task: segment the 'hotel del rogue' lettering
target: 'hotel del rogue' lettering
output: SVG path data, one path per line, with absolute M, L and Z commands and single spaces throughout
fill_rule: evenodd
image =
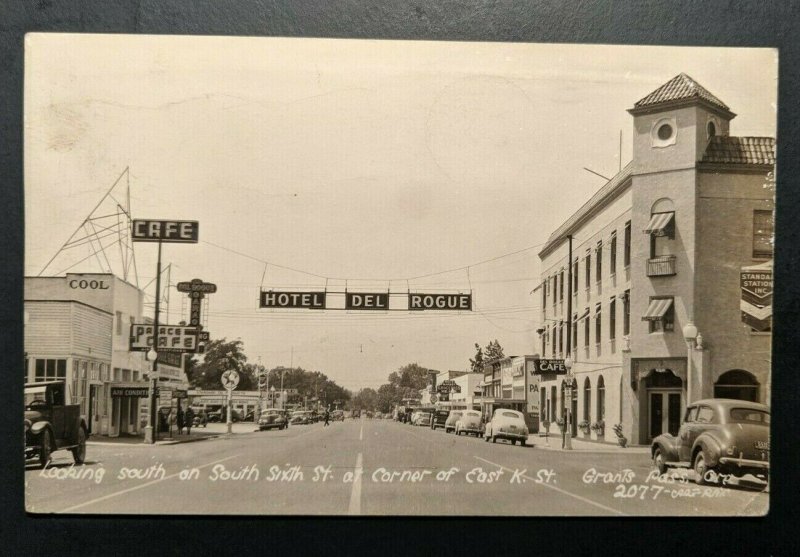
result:
M 270 290 L 260 292 L 260 308 L 294 308 L 317 309 L 326 309 L 326 292 L 283 292 Z
M 472 307 L 472 294 L 432 294 L 408 293 L 408 307 L 409 311 L 439 310 L 450 310 L 471 311 Z

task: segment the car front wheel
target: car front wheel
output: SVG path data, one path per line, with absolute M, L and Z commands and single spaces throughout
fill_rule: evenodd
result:
M 44 469 L 51 460 L 51 455 L 53 447 L 51 436 L 48 430 L 45 429 L 40 435 L 40 441 L 39 460 L 42 467 Z
M 654 464 L 659 474 L 662 475 L 667 472 L 667 468 L 661 448 L 656 448 L 653 458 Z
M 75 464 L 83 464 L 85 460 L 86 452 L 86 432 L 83 427 L 79 427 L 78 432 L 78 441 L 77 446 L 72 449 L 72 453 Z
M 696 474 L 696 483 L 699 485 L 705 485 L 708 483 L 706 479 L 706 475 L 709 469 L 707 465 L 705 456 L 703 450 L 700 450 L 697 454 L 695 458 L 694 465 L 694 470 Z

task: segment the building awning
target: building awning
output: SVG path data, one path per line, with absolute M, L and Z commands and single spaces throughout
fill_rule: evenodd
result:
M 589 310 L 588 306 L 576 320 L 577 321 L 579 321 L 588 317 L 590 312 L 590 308 Z
M 644 233 L 658 236 L 662 236 L 666 234 L 665 230 L 672 220 L 674 216 L 674 212 L 669 212 L 665 213 L 659 213 L 653 214 L 644 232 Z
M 664 298 L 662 299 L 655 299 L 651 300 L 646 312 L 641 319 L 647 321 L 658 320 L 662 319 L 673 303 L 673 298 Z

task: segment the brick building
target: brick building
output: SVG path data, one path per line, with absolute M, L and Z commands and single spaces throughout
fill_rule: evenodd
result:
M 712 396 L 769 402 L 770 373 L 772 254 L 774 193 L 771 187 L 775 147 L 773 137 L 731 137 L 730 122 L 736 116 L 722 101 L 684 73 L 680 74 L 634 104 L 629 111 L 634 120 L 633 160 L 552 233 L 539 255 L 542 268 L 540 340 L 539 350 L 543 358 L 567 358 L 567 319 L 571 321 L 572 398 L 573 434 L 599 441 L 615 441 L 611 428 L 619 422 L 629 441 L 642 444 L 664 431 L 677 432 L 686 402 Z M 564 375 L 543 377 L 538 394 L 542 416 L 552 422 L 565 414 Z M 566 297 L 572 292 L 572 315 L 567 315 Z M 569 237 L 572 241 L 572 261 L 568 261 Z M 572 284 L 567 284 L 571 264 Z M 577 424 L 596 428 L 583 430 Z

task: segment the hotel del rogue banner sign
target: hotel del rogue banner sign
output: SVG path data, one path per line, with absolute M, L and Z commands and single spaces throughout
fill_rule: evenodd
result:
M 438 293 L 434 294 L 418 293 L 362 292 L 298 291 L 289 291 L 261 290 L 258 307 L 265 309 L 296 309 L 341 310 L 404 311 L 434 311 L 438 310 L 461 311 L 472 311 L 472 293 Z M 389 304 L 392 297 L 405 297 L 407 305 Z M 339 303 L 330 303 L 334 299 Z
M 742 321 L 755 332 L 771 332 L 772 310 L 773 277 L 772 262 L 746 267 L 742 267 L 740 276 L 741 296 L 740 306 Z

